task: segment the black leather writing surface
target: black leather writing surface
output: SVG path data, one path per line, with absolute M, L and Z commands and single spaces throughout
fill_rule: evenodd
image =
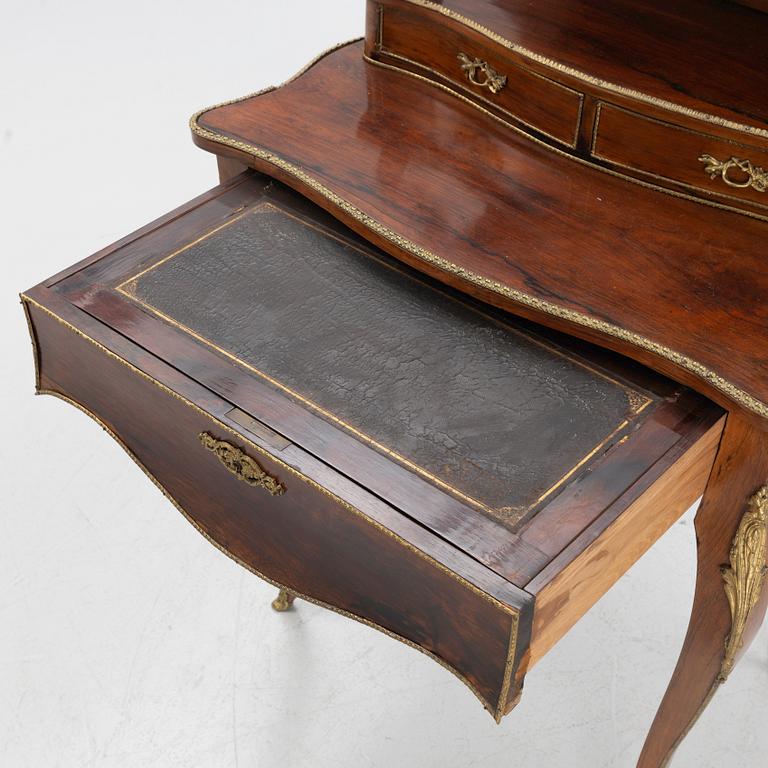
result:
M 269 204 L 262 204 L 220 229 L 165 259 L 124 286 L 125 292 L 240 360 L 257 374 L 422 475 L 497 516 L 513 521 L 549 492 L 587 456 L 607 446 L 630 415 L 630 398 L 626 386 L 564 354 L 561 350 L 446 293 L 424 278 L 416 278 L 387 258 L 338 239 L 325 230 Z

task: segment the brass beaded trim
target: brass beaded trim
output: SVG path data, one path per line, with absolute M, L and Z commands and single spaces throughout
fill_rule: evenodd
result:
M 24 312 L 32 347 L 34 364 L 35 386 L 35 390 L 39 391 L 41 387 L 40 374 L 40 366 L 39 361 L 40 357 L 36 334 L 31 317 L 28 304 L 25 300 L 21 299 L 22 308 Z
M 428 0 L 405 0 L 406 2 L 434 11 L 454 20 L 482 34 L 497 43 L 521 56 L 596 87 L 674 112 L 745 133 L 768 137 L 768 130 L 740 123 L 687 107 L 600 79 L 536 53 L 507 39 L 488 28 L 456 12 Z
M 505 508 L 493 508 L 472 497 L 340 418 L 255 366 L 236 356 L 137 296 L 137 292 L 140 279 L 185 251 L 241 219 L 247 212 L 217 227 L 123 281 L 114 290 L 159 318 L 245 368 L 370 445 L 467 503 L 494 516 L 503 514 Z M 430 290 L 490 321 L 557 355 L 622 389 L 627 397 L 632 415 L 636 416 L 652 403 L 652 399 L 595 367 L 564 352 L 554 345 L 516 328 L 449 294 L 437 287 L 429 285 Z M 616 427 L 561 477 L 541 494 L 525 512 L 543 501 L 560 487 L 628 425 L 629 421 L 623 419 Z M 328 229 L 318 229 L 326 236 L 337 240 L 349 248 L 356 250 L 390 269 L 393 267 L 351 241 L 343 240 Z M 265 203 L 249 210 L 255 213 L 264 210 L 276 211 L 305 225 L 313 227 L 308 221 L 270 203 Z M 428 285 L 420 278 L 409 274 L 409 279 L 421 285 Z
M 538 138 L 484 107 L 475 101 L 441 83 L 406 69 L 382 62 L 363 54 L 363 59 L 369 64 L 413 78 L 447 93 L 479 111 L 542 148 L 552 152 L 570 161 L 584 165 L 594 170 L 664 194 L 762 221 L 768 221 L 767 215 L 711 200 L 651 183 L 608 167 L 595 163 L 591 160 L 563 150 Z M 270 88 L 227 103 L 229 104 L 266 94 L 276 89 Z M 210 139 L 223 144 L 228 144 L 225 136 L 208 131 L 212 136 L 221 137 Z M 206 112 L 226 104 L 221 104 L 205 109 L 193 116 L 193 120 Z M 753 202 L 739 198 L 731 198 L 740 202 Z M 597 126 L 597 122 L 593 130 L 593 139 Z M 606 161 L 618 166 L 615 161 Z
M 239 139 L 216 133 L 200 125 L 199 120 L 206 112 L 271 92 L 276 88 L 271 87 L 258 92 L 202 109 L 190 118 L 190 128 L 194 134 L 204 139 L 239 150 L 280 169 L 328 200 L 343 212 L 400 249 L 446 272 L 484 289 L 498 294 L 529 308 L 621 340 L 670 361 L 701 379 L 736 403 L 768 420 L 768 405 L 692 358 L 642 335 L 612 323 L 595 318 L 530 295 L 499 282 L 482 276 L 441 257 L 401 236 L 335 193 L 298 166 L 269 151 Z M 669 195 L 765 221 L 765 217 L 668 189 L 601 167 L 567 153 L 533 137 L 467 98 L 432 80 L 364 57 L 368 62 L 377 66 L 394 70 L 448 92 L 535 143 L 572 161 L 586 165 L 596 170 Z M 284 85 L 294 80 L 329 54 L 356 41 L 351 41 L 325 52 Z
M 372 621 L 304 594 L 291 587 L 278 583 L 239 558 L 213 539 L 183 508 L 114 431 L 86 407 L 60 392 L 41 388 L 38 381 L 36 393 L 53 395 L 69 403 L 96 421 L 125 451 L 160 491 L 207 540 L 231 559 L 265 581 L 298 597 L 369 626 L 417 650 L 431 658 L 465 684 L 498 723 L 503 716 L 509 692 L 517 647 L 520 613 L 453 571 L 391 530 L 288 464 L 282 461 L 223 422 L 137 367 L 30 297 L 22 293 L 20 297 L 32 329 L 33 328 L 27 305 L 33 306 L 84 340 L 93 345 L 107 356 L 125 366 L 139 377 L 156 386 L 166 394 L 180 401 L 268 459 L 300 479 L 350 512 L 362 518 L 379 531 L 429 563 L 510 617 L 510 637 L 501 692 L 496 706 L 492 705 L 464 675 L 434 653 Z M 33 332 L 32 338 L 37 366 L 39 349 Z

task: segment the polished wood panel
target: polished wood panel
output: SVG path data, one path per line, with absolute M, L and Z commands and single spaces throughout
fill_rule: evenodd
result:
M 598 0 L 538 0 L 532 3 L 510 2 L 478 2 L 474 0 L 444 0 L 440 5 L 474 20 L 486 28 L 544 58 L 586 74 L 598 81 L 615 84 L 651 97 L 765 130 L 768 119 L 768 108 L 760 85 L 768 68 L 768 52 L 764 43 L 768 20 L 751 8 L 720 0 L 615 0 L 609 3 Z M 764 0 L 751 0 L 764 5 Z
M 527 645 L 528 597 L 457 551 L 401 518 L 392 529 L 385 522 L 394 512 L 357 485 L 334 473 L 293 444 L 278 451 L 266 441 L 240 435 L 224 417 L 232 406 L 189 382 L 183 389 L 196 391 L 194 399 L 167 386 L 177 377 L 157 375 L 168 367 L 123 342 L 108 355 L 114 335 L 72 310 L 61 312 L 78 324 L 69 327 L 34 302 L 29 308 L 39 354 L 41 391 L 61 394 L 100 420 L 189 519 L 208 538 L 232 558 L 272 582 L 394 634 L 437 658 L 466 681 L 495 716 L 504 711 L 508 698 L 517 695 L 509 673 Z M 279 497 L 240 481 L 198 440 L 201 432 L 228 441 L 254 458 L 286 488 Z M 35 298 L 45 301 L 45 295 L 38 291 Z
M 226 182 L 242 173 L 247 167 L 246 165 L 230 158 L 223 156 L 219 156 L 217 159 L 219 178 L 222 183 Z
M 729 98 L 697 110 L 686 104 L 685 95 L 677 85 L 675 97 L 667 100 L 632 89 L 624 79 L 612 83 L 596 76 L 592 68 L 581 71 L 563 64 L 559 56 L 551 57 L 527 46 L 528 22 L 540 12 L 517 3 L 493 4 L 504 8 L 496 20 L 516 36 L 510 38 L 482 21 L 489 13 L 488 3 L 474 3 L 466 16 L 453 11 L 450 5 L 411 0 L 370 0 L 364 52 L 369 60 L 392 70 L 413 72 L 440 87 L 447 86 L 460 98 L 469 97 L 473 102 L 538 140 L 590 162 L 609 167 L 681 193 L 706 200 L 719 191 L 719 202 L 747 211 L 761 211 L 768 188 L 768 172 L 744 151 L 740 157 L 720 154 L 730 145 L 743 145 L 759 158 L 761 151 L 768 152 L 768 124 L 753 127 L 734 121 L 728 113 Z M 609 163 L 603 153 L 592 151 L 602 112 L 619 108 L 648 119 L 624 120 L 619 138 L 608 126 L 609 139 L 621 141 L 620 151 L 608 152 Z M 656 0 L 627 0 L 614 4 L 616 13 L 649 25 L 668 23 L 666 4 Z M 564 54 L 572 47 L 572 40 L 592 29 L 592 18 L 569 18 L 568 43 L 558 49 Z M 708 183 L 698 159 L 712 150 L 718 152 L 710 169 L 721 170 L 720 186 Z M 699 98 L 704 91 L 700 75 L 688 60 L 683 66 L 691 84 L 691 93 Z M 728 23 L 723 28 L 734 31 L 745 17 L 743 9 L 717 9 Z M 562 3 L 551 2 L 542 18 L 555 35 Z M 708 65 L 718 71 L 733 64 L 730 51 L 721 50 Z M 473 62 L 472 72 L 463 73 L 456 60 L 470 50 L 477 51 L 464 63 Z M 603 18 L 602 42 L 616 30 Z M 492 70 L 505 78 L 496 81 L 492 92 L 487 81 Z M 768 32 L 768 20 L 759 17 L 750 21 Z M 660 159 L 663 167 L 657 173 L 648 168 Z M 677 132 L 659 130 L 657 123 L 677 128 Z M 699 146 L 690 147 L 694 135 L 701 137 Z M 712 11 L 711 3 L 703 3 L 704 15 Z M 583 1 L 584 10 L 597 4 Z M 599 16 L 604 4 L 592 9 Z M 682 132 L 690 133 L 688 145 Z M 659 43 L 657 32 L 651 42 Z M 616 118 L 613 110 L 606 117 Z
M 396 257 L 484 300 L 627 354 L 707 394 L 721 403 L 768 417 L 768 379 L 762 374 L 768 361 L 761 339 L 768 330 L 768 273 L 763 262 L 766 222 L 671 196 L 574 162 L 511 132 L 505 125 L 419 80 L 364 63 L 360 44 L 352 44 L 328 56 L 283 89 L 206 112 L 199 118 L 194 138 L 203 148 L 233 156 L 290 184 Z
M 746 136 L 744 142 L 739 143 L 669 122 L 661 121 L 607 104 L 600 104 L 596 121 L 592 156 L 624 171 L 637 172 L 641 177 L 661 183 L 677 183 L 680 189 L 693 189 L 725 202 L 736 200 L 754 205 L 756 210 L 768 208 L 768 148 L 750 145 Z M 706 154 L 723 163 L 733 158 L 751 163 L 754 168 L 753 176 L 736 167 L 725 171 L 727 182 L 721 173 L 711 174 L 706 172 L 708 164 L 699 159 Z M 766 173 L 764 183 L 760 183 L 760 172 Z
M 581 117 L 583 94 L 544 76 L 521 64 L 520 57 L 515 57 L 507 50 L 491 43 L 485 36 L 448 19 L 440 30 L 436 32 L 433 14 L 405 2 L 381 6 L 377 36 L 372 53 L 380 60 L 439 80 L 461 90 L 486 108 L 496 110 L 506 118 L 551 138 L 566 146 L 575 147 Z M 493 69 L 505 81 L 497 92 L 472 83 L 462 68 L 460 53 L 472 60 L 479 59 Z M 472 77 L 478 82 L 487 82 L 488 74 L 478 70 Z

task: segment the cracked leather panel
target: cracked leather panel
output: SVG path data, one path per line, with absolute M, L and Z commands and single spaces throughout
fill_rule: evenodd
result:
M 375 256 L 345 243 L 271 205 L 263 205 L 166 260 L 125 287 L 133 296 L 235 356 L 348 426 L 365 440 L 393 452 L 416 472 L 433 477 L 501 517 L 514 521 L 630 417 L 626 388 L 508 325 L 502 324 L 411 275 L 383 256 Z

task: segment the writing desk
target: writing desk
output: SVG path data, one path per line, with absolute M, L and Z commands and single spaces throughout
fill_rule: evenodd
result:
M 367 40 L 332 50 L 286 87 L 198 113 L 191 122 L 195 141 L 218 154 L 222 185 L 22 295 L 36 350 L 38 391 L 59 395 L 93 416 L 117 439 L 198 530 L 232 558 L 281 588 L 274 607 L 287 610 L 297 595 L 367 623 L 424 652 L 459 676 L 498 720 L 516 704 L 526 672 L 699 496 L 697 588 L 691 625 L 677 669 L 648 738 L 640 766 L 661 766 L 733 665 L 765 615 L 766 477 L 764 344 L 766 271 L 759 256 L 766 226 L 755 186 L 725 202 L 707 188 L 708 161 L 697 189 L 681 192 L 684 176 L 650 187 L 636 174 L 621 175 L 601 157 L 586 158 L 578 138 L 612 108 L 585 86 L 569 151 L 555 121 L 523 130 L 551 110 L 502 120 L 500 111 L 447 86 L 444 73 L 428 77 L 423 63 L 392 50 L 411 38 L 389 36 L 391 12 L 406 14 L 406 32 L 424 24 L 490 47 L 500 41 L 443 3 L 372 3 Z M 487 98 L 501 67 L 456 56 L 456 73 Z M 713 122 L 713 142 L 740 125 L 732 114 L 727 125 Z M 754 129 L 745 131 L 757 152 L 764 140 Z M 739 178 L 731 167 L 720 173 L 720 184 Z M 411 56 L 425 53 L 417 38 Z

